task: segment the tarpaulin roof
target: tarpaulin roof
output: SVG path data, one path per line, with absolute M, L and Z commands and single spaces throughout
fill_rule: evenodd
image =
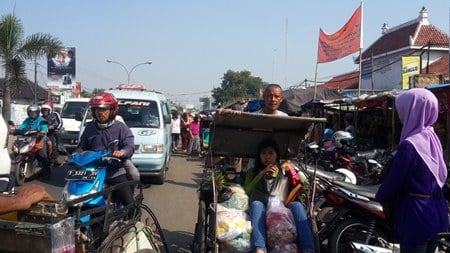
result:
M 335 101 L 335 100 L 344 99 L 345 97 L 334 90 L 329 89 L 323 86 L 316 86 L 316 95 L 314 98 L 314 87 L 310 87 L 303 89 L 290 89 L 283 91 L 283 95 L 287 111 L 294 111 L 292 112 L 301 111 L 301 106 L 313 100 L 320 101 L 326 101 L 330 100 Z M 284 111 L 282 107 L 283 105 L 279 109 Z

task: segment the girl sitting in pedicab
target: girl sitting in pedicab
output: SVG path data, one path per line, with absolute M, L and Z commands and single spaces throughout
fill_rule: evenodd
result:
M 277 233 L 280 228 L 276 228 L 271 231 L 270 224 L 280 224 L 277 215 L 270 216 L 270 206 L 285 210 L 289 217 L 293 218 L 295 229 L 292 227 L 292 234 L 287 227 L 282 236 L 288 241 L 296 240 L 296 246 L 304 253 L 309 253 L 314 252 L 314 240 L 308 217 L 303 204 L 298 201 L 293 201 L 287 204 L 286 209 L 284 205 L 289 193 L 293 187 L 293 174 L 292 167 L 280 163 L 280 152 L 277 142 L 272 139 L 265 139 L 258 145 L 257 154 L 253 166 L 249 163 L 249 169 L 246 175 L 244 188 L 250 199 L 249 213 L 252 225 L 251 244 L 256 253 L 260 253 L 267 252 L 266 241 L 273 248 L 274 244 L 281 245 L 282 239 L 271 240 L 269 233 L 273 232 Z M 279 252 L 291 251 L 286 248 L 275 250 Z M 289 243 L 283 243 L 285 247 Z M 290 209 L 292 216 L 288 213 Z M 297 235 L 295 239 L 295 230 Z M 294 253 L 297 250 L 293 249 Z M 287 237 L 294 237 L 290 239 Z

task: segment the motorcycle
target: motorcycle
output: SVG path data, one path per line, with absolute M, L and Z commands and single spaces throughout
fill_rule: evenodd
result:
M 366 186 L 349 184 L 341 181 L 332 181 L 319 175 L 317 178 L 321 193 L 325 200 L 321 206 L 316 210 L 317 216 L 321 219 L 316 219 L 319 237 L 321 242 L 328 240 L 327 247 L 329 252 L 333 253 L 352 252 L 393 252 L 399 250 L 399 245 L 395 243 L 390 226 L 384 215 L 382 205 L 375 200 L 375 195 L 378 189 L 379 185 Z
M 62 192 L 62 201 L 69 207 L 69 213 L 73 214 L 76 218 L 76 236 L 78 245 L 82 245 L 89 251 L 95 249 L 95 252 L 109 252 L 119 240 L 126 252 L 135 252 L 131 250 L 137 248 L 151 250 L 148 252 L 159 252 L 159 242 L 154 238 L 160 238 L 164 247 L 167 248 L 162 230 L 153 213 L 149 208 L 142 204 L 143 197 L 142 188 L 135 200 L 136 203 L 124 206 L 116 200 L 112 199 L 112 191 L 119 190 L 124 187 L 136 187 L 137 182 L 133 181 L 129 181 L 112 186 L 108 186 L 106 182 L 106 171 L 108 166 L 116 162 L 120 162 L 120 158 L 112 157 L 112 152 L 108 150 L 102 151 L 85 151 L 71 155 L 67 162 L 69 167 L 65 177 L 66 183 Z M 139 207 L 144 209 L 154 219 L 155 227 L 140 222 L 141 214 Z M 118 140 L 115 140 L 108 145 L 109 149 L 118 144 Z
M 27 181 L 35 177 L 43 169 L 42 159 L 39 159 L 38 152 L 43 148 L 44 136 L 35 130 L 15 130 L 15 135 L 19 136 L 14 142 L 12 147 L 13 155 L 13 167 L 16 184 L 20 186 L 24 184 Z
M 107 206 L 107 202 L 111 205 L 111 211 L 114 209 L 112 201 L 107 201 L 105 192 L 107 186 L 105 185 L 106 177 L 106 172 L 108 164 L 121 159 L 112 156 L 109 150 L 103 151 L 84 151 L 80 153 L 75 153 L 70 156 L 67 162 L 69 167 L 65 177 L 66 183 L 62 192 L 62 201 L 68 206 L 70 211 L 74 213 L 79 209 L 84 212 L 79 218 L 81 223 L 87 224 L 83 229 L 83 234 L 82 236 L 84 240 L 95 241 L 99 242 L 103 236 L 98 235 L 100 232 L 93 231 L 91 221 L 102 216 L 102 212 L 106 210 Z M 116 145 L 119 141 L 115 140 L 109 146 Z M 106 232 L 107 228 L 103 228 L 103 232 Z

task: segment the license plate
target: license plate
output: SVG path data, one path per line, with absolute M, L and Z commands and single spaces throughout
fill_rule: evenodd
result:
M 97 176 L 98 175 L 98 171 L 97 170 L 93 171 L 77 170 L 69 170 L 66 175 L 66 180 L 83 180 L 90 181 L 94 180 Z

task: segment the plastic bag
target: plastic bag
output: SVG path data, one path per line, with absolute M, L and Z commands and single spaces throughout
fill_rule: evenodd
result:
M 248 196 L 245 192 L 242 186 L 238 185 L 234 185 L 229 187 L 232 193 L 231 197 L 227 200 L 221 203 L 226 207 L 231 208 L 232 208 L 244 211 L 248 211 L 248 206 L 249 200 Z
M 220 204 L 217 204 L 216 221 L 216 234 L 218 240 L 223 242 L 232 240 L 240 236 L 244 233 L 251 233 L 251 225 L 250 220 L 247 214 L 240 210 L 229 208 L 227 208 Z
M 286 208 L 280 198 L 276 197 L 270 197 L 269 199 L 267 211 L 266 216 L 267 238 L 267 242 L 270 247 L 274 247 L 277 245 L 281 246 L 295 241 L 297 237 L 297 233 L 293 216 L 290 210 Z

